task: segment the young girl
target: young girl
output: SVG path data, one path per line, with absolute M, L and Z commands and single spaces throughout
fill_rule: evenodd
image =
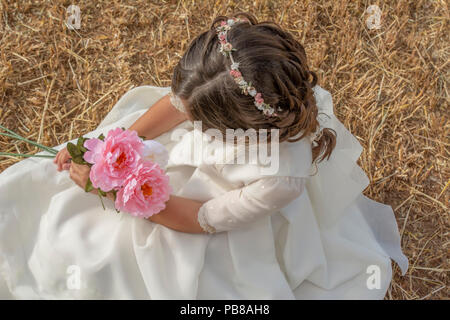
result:
M 10 167 L 0 175 L 0 297 L 24 298 L 135 299 L 383 299 L 392 278 L 391 257 L 405 274 L 408 261 L 402 252 L 396 221 L 390 207 L 370 200 L 361 193 L 368 184 L 367 175 L 355 164 L 362 147 L 335 117 L 330 94 L 316 84 L 317 78 L 308 68 L 304 49 L 290 34 L 271 22 L 258 23 L 252 15 L 241 13 L 231 17 L 221 16 L 215 19 L 210 29 L 195 38 L 174 70 L 171 88 L 142 86 L 125 93 L 96 130 L 84 136 L 93 137 L 117 127 L 133 129 L 141 136 L 161 142 L 169 152 L 168 173 L 173 192 L 164 210 L 146 220 L 115 212 L 112 201 L 108 201 L 105 214 L 97 198 L 82 191 L 89 175 L 89 167 L 71 163 L 64 143 L 56 148 L 60 150 L 54 162 L 35 158 L 24 160 Z M 238 162 L 210 163 L 195 161 L 196 146 L 202 144 L 207 153 L 222 148 L 208 136 L 207 129 L 217 129 L 225 136 L 229 129 L 270 129 L 266 142 L 271 146 L 279 142 L 279 149 L 270 155 L 272 160 L 278 159 L 279 165 L 272 174 L 266 174 L 267 164 Z M 196 121 L 201 121 L 201 130 L 195 127 Z

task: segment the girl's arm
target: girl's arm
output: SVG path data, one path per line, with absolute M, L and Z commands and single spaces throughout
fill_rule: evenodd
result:
M 166 208 L 158 213 L 148 218 L 152 222 L 160 224 L 177 231 L 188 233 L 205 233 L 205 232 L 200 225 L 197 218 L 198 212 L 203 203 L 186 198 L 171 195 L 169 200 L 166 203 Z M 107 197 L 113 201 L 114 201 L 114 197 L 111 193 L 107 193 Z M 95 189 L 90 192 L 97 194 L 97 190 Z
M 166 208 L 158 213 L 148 218 L 152 222 L 160 224 L 177 231 L 188 233 L 205 233 L 205 232 L 200 225 L 197 218 L 198 212 L 203 203 L 186 198 L 171 195 L 169 200 L 166 203 Z M 107 193 L 107 197 L 114 202 L 114 197 L 111 193 Z M 90 191 L 95 194 L 98 194 L 97 189 Z
M 169 200 L 166 203 L 166 208 L 158 213 L 148 218 L 151 221 L 160 224 L 177 231 L 188 233 L 205 233 L 205 232 L 200 225 L 197 219 L 198 210 L 202 205 L 202 203 L 197 201 L 186 198 L 171 195 Z
M 166 95 L 158 101 L 135 122 L 129 129 L 137 131 L 139 136 L 144 136 L 148 139 L 152 139 L 158 136 L 184 121 L 188 119 L 185 113 L 181 112 L 174 107 L 170 101 L 170 97 Z M 189 233 L 205 233 L 199 224 L 197 220 L 198 209 L 201 207 L 202 203 L 197 201 L 175 196 L 170 196 L 170 198 L 166 203 L 166 208 L 157 214 L 150 217 L 148 220 L 160 224 L 177 231 Z M 109 199 L 113 199 L 112 195 L 108 194 Z
M 137 131 L 139 136 L 144 136 L 148 139 L 152 139 L 167 131 L 182 122 L 188 119 L 186 115 L 175 108 L 170 101 L 170 97 L 166 95 L 158 101 L 128 129 Z M 185 198 L 170 195 L 170 199 L 166 203 L 166 208 L 157 214 L 150 217 L 148 220 L 163 225 L 167 227 L 181 232 L 192 233 L 205 233 L 197 221 L 197 212 L 203 203 Z M 111 194 L 108 194 L 109 199 L 113 199 Z
M 170 101 L 169 94 L 160 99 L 130 126 L 129 130 L 136 130 L 139 136 L 145 136 L 147 140 L 153 139 L 184 121 L 188 119 L 185 113 L 181 112 L 174 107 Z
M 188 119 L 185 113 L 181 112 L 174 107 L 170 101 L 169 94 L 160 99 L 139 118 L 131 125 L 130 130 L 136 130 L 139 136 L 145 136 L 146 140 L 151 140 L 172 128 L 182 122 Z M 58 152 L 53 162 L 57 165 L 57 171 L 67 170 L 71 167 L 68 162 L 70 155 L 66 147 Z

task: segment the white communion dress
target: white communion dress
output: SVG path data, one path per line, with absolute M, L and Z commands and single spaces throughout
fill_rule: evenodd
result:
M 391 207 L 368 199 L 361 193 L 368 186 L 368 179 L 356 163 L 362 149 L 359 143 L 334 116 L 331 95 L 317 85 L 314 89 L 319 111 L 329 116 L 319 120 L 322 126 L 334 129 L 337 134 L 337 145 L 330 158 L 318 164 L 316 169 L 311 163 L 311 147 L 308 138 L 294 143 L 284 142 L 279 145 L 279 168 L 275 174 L 262 175 L 263 164 L 218 164 L 193 161 L 194 146 L 200 138 L 205 147 L 201 152 L 208 152 L 215 146 L 188 120 L 155 139 L 169 150 L 169 162 L 166 168 L 174 194 L 204 202 L 198 214 L 199 222 L 209 233 L 193 234 L 179 232 L 158 224 L 123 213 L 116 213 L 112 200 L 105 200 L 106 212 L 102 207 L 98 197 L 83 190 L 70 179 L 68 171 L 58 172 L 51 159 L 29 158 L 12 165 L 0 174 L 0 299 L 27 299 L 383 299 L 392 278 L 391 258 L 397 263 L 404 275 L 409 264 L 401 249 L 397 224 Z M 128 91 L 115 105 L 97 128 L 84 136 L 95 137 L 115 127 L 129 127 L 157 100 L 170 92 L 170 87 L 141 86 Z M 65 148 L 66 142 L 54 148 Z

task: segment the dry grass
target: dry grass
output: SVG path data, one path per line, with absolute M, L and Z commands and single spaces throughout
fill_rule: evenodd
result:
M 366 148 L 359 162 L 372 181 L 365 194 L 394 208 L 401 234 L 404 251 L 411 261 L 407 276 L 401 277 L 398 268 L 394 268 L 394 277 L 387 299 L 448 299 L 449 245 L 449 122 L 448 95 L 449 57 L 449 13 L 446 1 L 326 1 L 169 1 L 75 1 L 81 7 L 82 25 L 80 30 L 72 31 L 65 26 L 66 10 L 72 1 L 2 1 L 0 5 L 0 122 L 30 138 L 49 145 L 56 145 L 93 130 L 121 96 L 132 87 L 148 84 L 169 87 L 172 69 L 192 38 L 207 27 L 216 15 L 249 10 L 261 20 L 273 20 L 291 31 L 306 47 L 312 69 L 318 73 L 321 85 L 333 94 L 336 112 L 339 118 Z M 371 4 L 378 4 L 382 11 L 381 30 L 368 30 L 365 24 L 368 15 L 364 10 Z M 35 152 L 35 148 L 0 137 L 0 150 L 12 152 Z M 18 160 L 1 158 L 0 171 L 13 164 Z

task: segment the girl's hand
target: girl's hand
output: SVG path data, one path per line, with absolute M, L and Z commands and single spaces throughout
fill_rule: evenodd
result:
M 64 148 L 59 151 L 53 161 L 57 166 L 57 170 L 59 171 L 64 170 L 69 170 L 70 166 L 70 161 L 68 160 L 72 158 L 71 157 L 67 149 L 68 148 Z
M 69 165 L 69 169 L 70 177 L 74 182 L 84 190 L 89 177 L 90 171 L 90 167 L 87 165 L 82 165 L 72 162 Z
M 71 166 L 69 168 L 70 178 L 80 187 L 84 190 L 89 177 L 90 171 L 90 167 L 87 165 L 82 165 L 72 162 L 67 165 Z M 113 201 L 114 201 L 114 197 L 112 193 L 111 192 L 107 192 L 105 196 Z M 89 192 L 98 195 L 98 191 L 96 188 Z

